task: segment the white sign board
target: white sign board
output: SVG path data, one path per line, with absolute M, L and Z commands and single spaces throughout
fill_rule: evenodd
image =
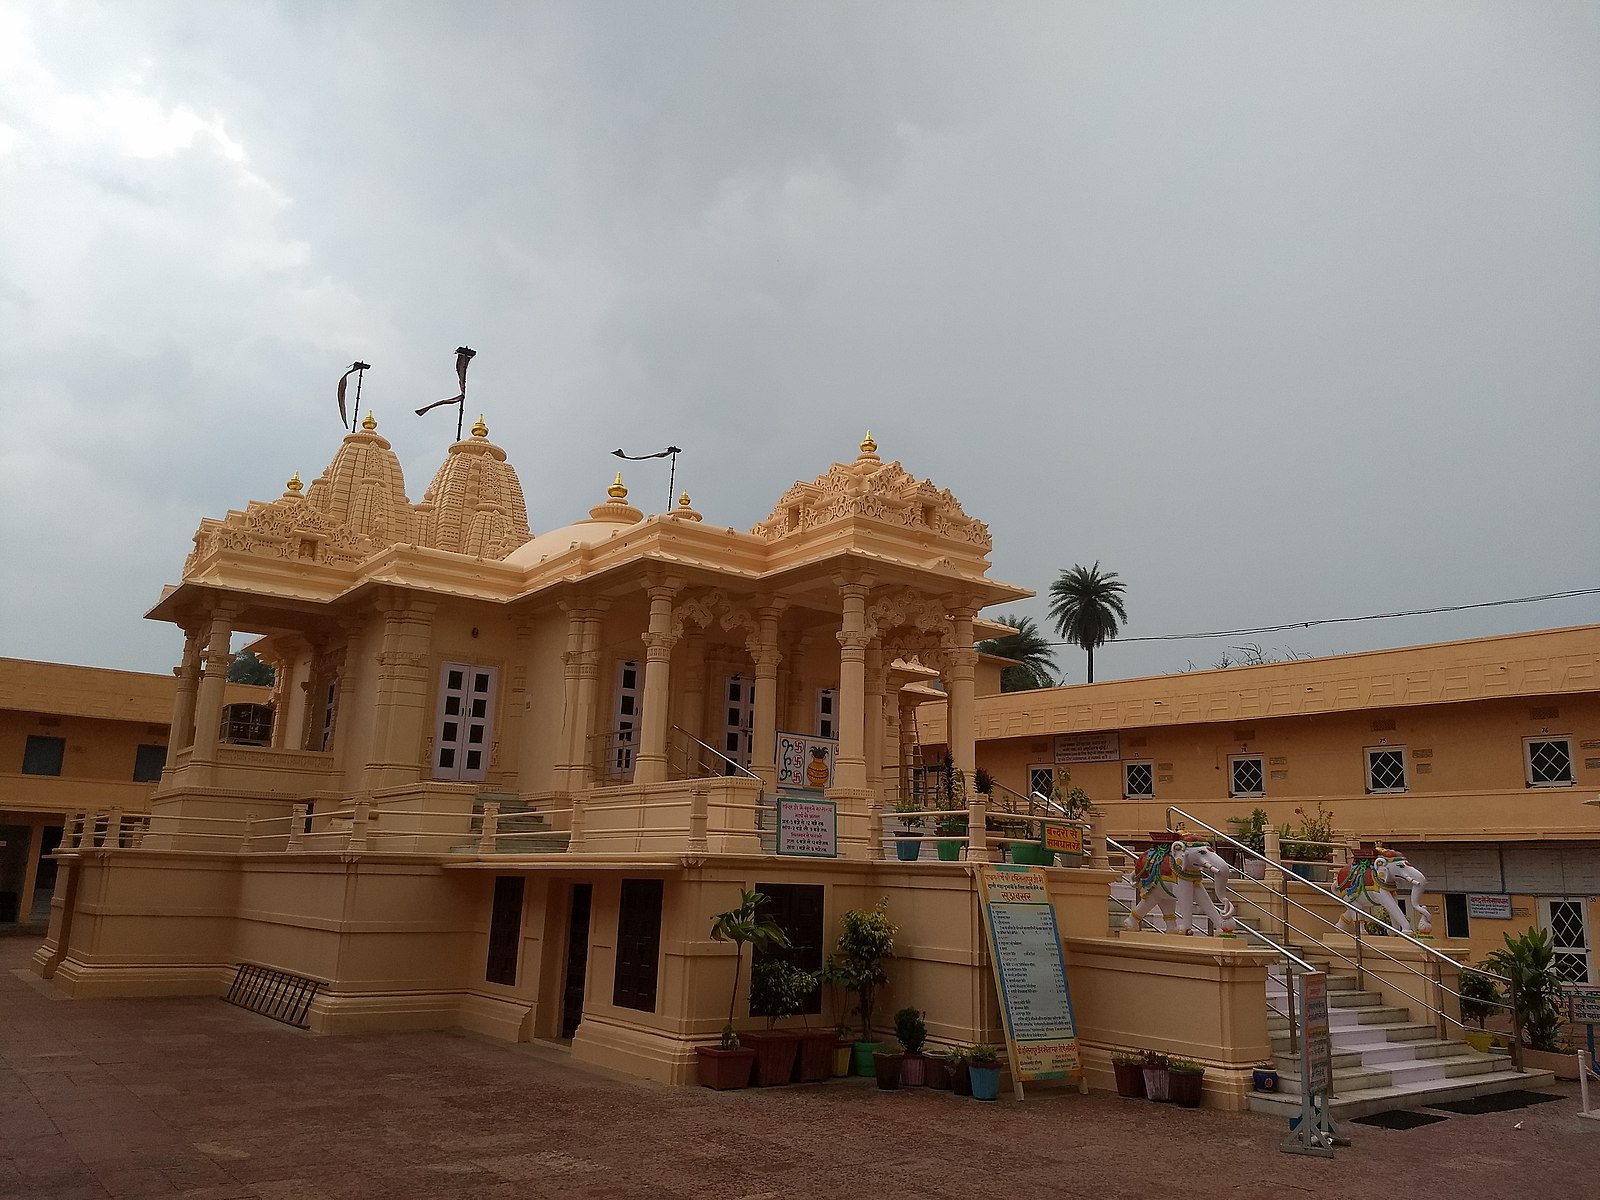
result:
M 832 785 L 838 740 L 781 732 L 777 736 L 778 787 L 820 791 Z
M 1120 760 L 1120 735 L 1118 731 L 1058 734 L 1055 738 L 1054 761 L 1058 765 L 1080 763 L 1115 762 Z
M 1023 1080 L 1068 1078 L 1082 1069 L 1058 927 L 1043 871 L 1006 864 L 983 868 L 983 902 L 992 959 L 995 968 L 1017 1089 Z
M 1508 920 L 1512 919 L 1512 903 L 1510 894 L 1478 893 L 1467 893 L 1466 903 L 1469 918 L 1478 918 Z
M 1331 1041 L 1329 1031 L 1327 988 L 1327 977 L 1325 973 L 1317 972 L 1301 975 L 1304 1022 L 1304 1038 L 1302 1044 L 1302 1077 L 1306 1091 L 1326 1095 L 1331 1085 Z
M 837 857 L 837 811 L 834 802 L 819 799 L 784 797 L 778 799 L 778 830 L 777 851 L 781 855 Z

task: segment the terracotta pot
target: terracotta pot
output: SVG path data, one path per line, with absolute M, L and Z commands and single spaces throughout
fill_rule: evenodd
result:
M 1112 1062 L 1118 1096 L 1130 1098 L 1145 1098 L 1145 1090 L 1142 1063 L 1124 1063 Z
M 874 1069 L 877 1085 L 881 1090 L 898 1090 L 900 1086 L 902 1068 L 905 1056 L 899 1054 L 880 1052 L 873 1054 Z
M 931 1089 L 949 1090 L 951 1086 L 951 1072 L 949 1060 L 944 1054 L 925 1054 L 926 1085 Z
M 800 1039 L 797 1033 L 769 1030 L 741 1034 L 741 1042 L 754 1049 L 756 1057 L 754 1082 L 756 1086 L 765 1087 L 789 1083 L 794 1072 L 799 1049 Z
M 919 1052 L 904 1054 L 901 1069 L 901 1085 L 905 1087 L 920 1087 L 926 1085 L 926 1058 Z
M 834 1033 L 830 1030 L 806 1031 L 800 1035 L 800 1044 L 796 1067 L 796 1079 L 800 1082 L 816 1082 L 829 1078 L 832 1073 L 836 1040 Z
M 962 1059 L 951 1063 L 950 1067 L 951 1089 L 955 1095 L 971 1096 L 970 1073 L 970 1065 L 967 1060 Z
M 1185 1108 L 1196 1108 L 1200 1106 L 1203 1086 L 1203 1072 L 1184 1071 L 1169 1071 L 1169 1096 L 1172 1103 Z
M 724 1049 L 717 1047 L 697 1047 L 696 1052 L 699 1083 L 703 1086 L 717 1090 L 735 1089 L 748 1087 L 756 1058 L 756 1052 L 750 1048 Z

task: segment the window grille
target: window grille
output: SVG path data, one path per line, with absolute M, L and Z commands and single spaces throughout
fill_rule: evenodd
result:
M 1566 786 L 1574 783 L 1573 767 L 1570 740 L 1566 738 L 1528 739 L 1524 742 L 1528 782 L 1530 786 Z
M 1404 792 L 1407 788 L 1406 774 L 1403 749 L 1398 748 L 1368 749 L 1368 791 L 1373 792 Z
M 1154 779 L 1153 764 L 1149 762 L 1129 762 L 1124 765 L 1125 783 L 1125 796 L 1129 798 L 1154 798 Z

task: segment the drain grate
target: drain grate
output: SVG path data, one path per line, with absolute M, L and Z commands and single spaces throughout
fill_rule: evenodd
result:
M 1394 1110 L 1353 1118 L 1354 1123 L 1383 1128 L 1398 1130 L 1407 1130 L 1446 1120 L 1443 1116 L 1407 1110 Z
M 1488 1113 L 1510 1111 L 1561 1099 L 1561 1095 L 1520 1089 L 1492 1093 L 1459 1101 L 1428 1104 L 1431 1109 L 1463 1115 L 1478 1115 Z
M 224 998 L 228 1002 L 284 1023 L 301 1028 L 307 1028 L 306 1015 L 313 998 L 322 985 L 319 981 L 252 964 L 240 963 L 232 986 Z

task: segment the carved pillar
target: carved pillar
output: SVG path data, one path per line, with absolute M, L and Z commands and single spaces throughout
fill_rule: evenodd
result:
M 202 674 L 197 696 L 192 762 L 214 762 L 220 735 L 220 724 L 225 695 L 226 675 L 232 660 L 230 652 L 233 613 L 230 607 L 224 606 L 214 612 L 209 625 L 208 638 L 203 658 Z
M 366 788 L 370 790 L 416 783 L 421 777 L 421 748 L 429 722 L 425 709 L 429 690 L 429 656 L 435 604 L 396 592 L 384 598 L 382 613 L 384 623 L 380 651 L 376 658 L 377 674 L 374 699 L 372 740 L 366 765 Z
M 705 637 L 697 632 L 684 635 L 685 651 L 682 657 L 683 671 L 683 701 L 681 719 L 688 735 L 705 742 L 705 697 L 707 673 Z
M 199 625 L 185 628 L 185 643 L 180 666 L 174 671 L 178 681 L 168 745 L 172 753 L 191 746 L 194 740 L 196 702 L 200 679 L 201 659 L 205 628 Z
M 574 792 L 585 790 L 594 785 L 594 757 L 590 752 L 590 739 L 593 727 L 598 693 L 599 652 L 603 629 L 604 605 L 595 605 L 581 610 L 581 628 L 577 678 L 577 692 L 572 725 L 572 769 L 569 774 L 568 789 Z
M 882 641 L 874 638 L 867 648 L 865 662 L 864 699 L 866 724 L 865 733 L 865 773 L 868 785 L 881 799 L 883 792 L 882 772 L 885 722 L 884 709 L 885 687 Z
M 634 782 L 641 784 L 663 783 L 667 778 L 667 740 L 670 697 L 670 669 L 671 651 L 677 639 L 672 632 L 672 603 L 682 584 L 679 580 L 655 577 L 648 588 L 650 603 L 649 629 L 643 637 L 646 648 L 643 686 L 640 747 L 636 759 Z
M 839 580 L 842 603 L 841 629 L 836 636 L 840 646 L 840 715 L 839 744 L 835 773 L 835 786 L 844 791 L 864 792 L 866 788 L 865 733 L 865 654 L 871 639 L 865 631 L 865 600 L 871 586 L 867 583 Z
M 533 774 L 527 749 L 533 742 L 534 706 L 528 683 L 534 619 L 524 614 L 514 616 L 513 639 L 507 709 L 502 724 L 507 734 L 494 740 L 503 746 L 499 763 L 503 779 L 502 787 L 514 794 L 535 790 L 532 781 Z
M 946 678 L 949 697 L 947 713 L 950 752 L 954 767 L 964 773 L 970 791 L 975 767 L 975 669 L 978 657 L 973 642 L 973 621 L 975 610 L 961 607 L 951 614 L 951 637 L 953 644 L 947 656 Z
M 752 719 L 752 771 L 761 779 L 765 790 L 775 790 L 777 782 L 776 745 L 778 686 L 778 670 L 782 657 L 778 644 L 778 622 L 783 608 L 777 606 L 765 606 L 758 611 L 758 631 L 750 640 L 750 650 L 755 663 L 755 683 Z
M 557 788 L 569 792 L 581 784 L 577 783 L 587 748 L 577 740 L 580 680 L 587 609 L 576 603 L 561 602 L 561 607 L 568 619 L 566 646 L 562 656 L 563 670 L 563 700 L 562 709 L 563 729 L 562 754 L 557 775 Z

